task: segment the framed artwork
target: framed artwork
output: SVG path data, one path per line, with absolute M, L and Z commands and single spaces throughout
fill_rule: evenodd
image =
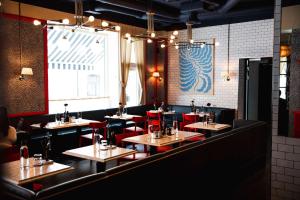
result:
M 214 94 L 214 69 L 215 49 L 214 45 L 205 45 L 201 47 L 199 45 L 193 47 L 185 46 L 179 48 L 179 54 L 180 76 L 180 91 L 193 94 Z

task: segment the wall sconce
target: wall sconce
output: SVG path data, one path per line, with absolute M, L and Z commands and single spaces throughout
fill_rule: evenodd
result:
M 163 79 L 160 77 L 160 73 L 156 71 L 154 72 L 153 72 L 152 76 L 160 81 Z
M 19 76 L 19 80 L 24 80 L 25 78 L 25 76 L 32 76 L 33 74 L 32 68 L 27 68 L 23 67 L 21 71 L 21 75 Z

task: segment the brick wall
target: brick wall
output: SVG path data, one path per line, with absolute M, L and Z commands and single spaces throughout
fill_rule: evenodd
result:
M 216 47 L 215 64 L 214 95 L 196 94 L 184 93 L 179 88 L 179 58 L 178 51 L 173 47 L 169 47 L 168 84 L 168 103 L 173 104 L 189 105 L 191 100 L 195 99 L 197 105 L 205 105 L 209 102 L 213 105 L 222 107 L 237 108 L 238 90 L 238 72 L 239 58 L 249 58 L 272 57 L 273 49 L 273 19 L 267 19 L 269 20 L 264 20 L 232 24 L 230 26 L 230 57 L 229 61 L 231 74 L 233 75 L 229 82 L 223 80 L 222 76 L 227 70 L 228 30 L 228 25 L 224 25 L 199 28 L 193 28 L 193 39 L 195 40 L 215 38 L 221 45 Z M 179 39 L 186 42 L 187 34 L 186 29 L 179 32 Z
M 279 84 L 279 60 L 280 44 L 281 22 L 281 0 L 275 0 L 274 21 L 274 39 L 273 72 L 273 83 L 272 106 L 273 106 L 272 113 L 272 154 L 272 166 L 271 170 L 272 174 L 271 181 L 271 199 L 274 200 L 288 199 L 289 200 L 295 199 L 300 199 L 300 138 L 293 138 L 278 136 L 278 118 Z

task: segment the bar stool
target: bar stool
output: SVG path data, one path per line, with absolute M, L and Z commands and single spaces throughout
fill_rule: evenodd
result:
M 101 134 L 100 138 L 101 137 L 104 139 L 108 138 L 107 137 L 106 132 L 107 134 L 107 121 L 103 121 L 105 122 L 93 122 L 89 123 L 89 127 L 92 128 L 92 133 L 83 135 L 80 136 L 79 145 L 80 147 L 82 144 L 82 140 L 85 139 L 92 140 L 92 144 L 96 143 L 95 142 L 95 135 L 96 131 L 100 132 L 101 128 L 103 131 L 103 137 Z

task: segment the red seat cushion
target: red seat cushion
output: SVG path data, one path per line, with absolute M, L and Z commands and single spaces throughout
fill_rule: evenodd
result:
M 191 138 L 185 141 L 191 142 L 200 141 L 204 141 L 205 139 L 205 137 L 203 136 L 198 136 Z
M 172 149 L 172 147 L 170 146 L 159 146 L 161 147 L 157 147 L 157 153 L 160 153 L 168 151 Z

